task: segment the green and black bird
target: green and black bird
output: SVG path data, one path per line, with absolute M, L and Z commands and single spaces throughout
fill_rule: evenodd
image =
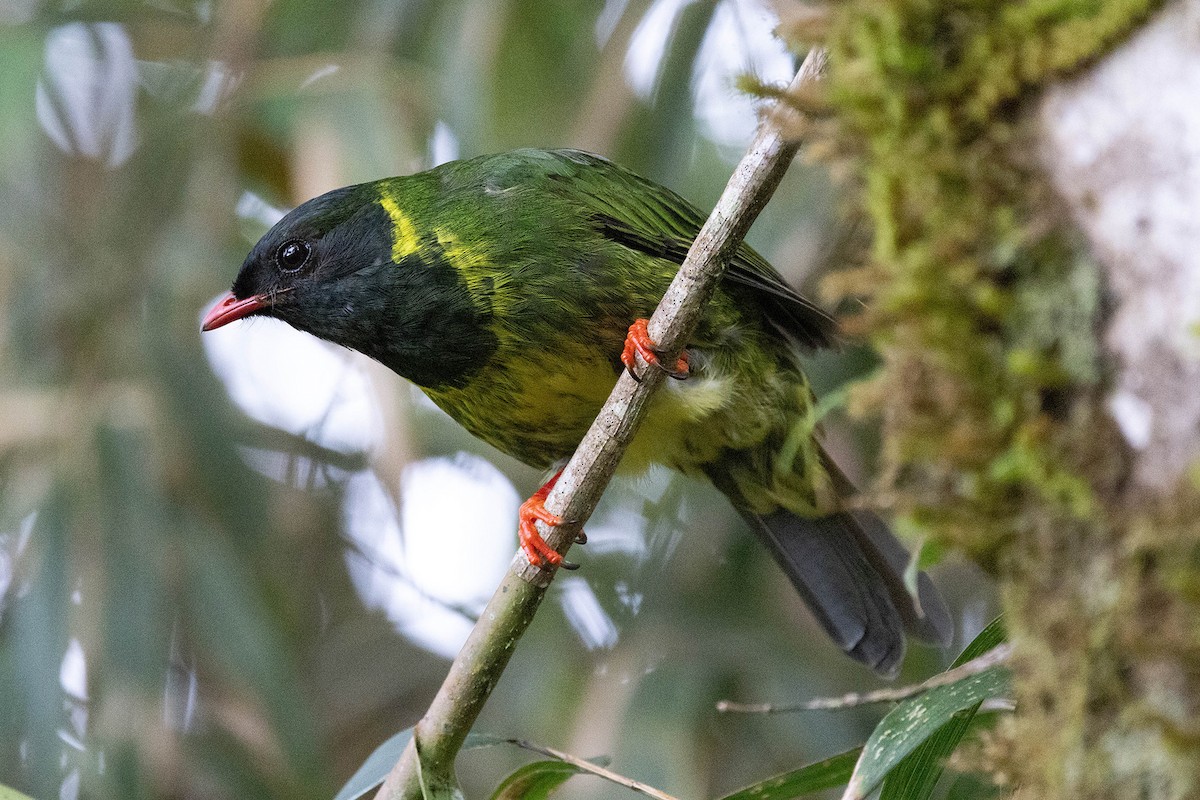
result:
M 448 163 L 422 173 L 342 188 L 308 201 L 285 216 L 253 247 L 228 294 L 207 314 L 204 331 L 253 315 L 275 317 L 315 336 L 365 353 L 421 387 L 430 398 L 477 437 L 534 467 L 549 468 L 569 458 L 619 377 L 627 329 L 652 313 L 703 223 L 703 215 L 677 194 L 595 155 L 578 151 L 527 149 Z M 876 515 L 838 510 L 835 498 L 850 488 L 813 437 L 814 399 L 796 352 L 830 346 L 837 332 L 833 319 L 791 289 L 761 256 L 743 244 L 734 257 L 687 348 L 687 380 L 671 381 L 657 395 L 621 466 L 634 473 L 656 462 L 709 479 L 731 502 L 769 548 L 828 634 L 851 656 L 883 674 L 894 674 L 904 653 L 904 631 L 944 646 L 952 633 L 949 615 L 926 575 L 919 576 L 919 606 L 906 590 L 902 576 L 909 556 Z M 531 561 L 551 560 L 542 542 L 522 539 Z

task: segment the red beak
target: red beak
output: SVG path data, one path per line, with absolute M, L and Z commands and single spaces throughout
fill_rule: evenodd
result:
M 230 292 L 225 295 L 211 308 L 202 321 L 201 331 L 205 332 L 210 331 L 247 316 L 269 305 L 266 299 L 258 294 L 239 300 Z

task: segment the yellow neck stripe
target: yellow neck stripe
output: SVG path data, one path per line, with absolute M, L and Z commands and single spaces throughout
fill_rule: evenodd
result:
M 404 258 L 418 251 L 420 247 L 420 241 L 414 225 L 408 215 L 404 213 L 392 197 L 384 196 L 380 200 L 380 204 L 388 214 L 393 224 L 393 247 L 392 256 L 394 261 L 398 262 Z

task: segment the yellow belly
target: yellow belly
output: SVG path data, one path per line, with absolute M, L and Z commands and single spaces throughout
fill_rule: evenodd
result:
M 608 360 L 593 358 L 582 348 L 573 354 L 561 350 L 486 368 L 462 388 L 426 390 L 431 399 L 475 435 L 504 452 L 532 466 L 544 468 L 570 456 L 607 399 L 619 374 Z M 622 461 L 621 472 L 641 473 L 656 462 L 689 472 L 696 466 L 715 459 L 723 448 L 739 444 L 738 440 L 761 438 L 765 425 L 756 421 L 753 414 L 731 418 L 736 393 L 732 378 L 696 374 L 684 381 L 670 381 L 654 395 L 645 419 Z

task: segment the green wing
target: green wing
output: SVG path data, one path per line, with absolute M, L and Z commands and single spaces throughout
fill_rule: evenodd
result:
M 573 199 L 588 208 L 599 231 L 609 239 L 634 250 L 681 264 L 706 218 L 695 207 L 671 190 L 649 181 L 601 157 L 577 150 L 558 150 L 548 153 L 564 164 L 565 170 L 548 170 L 548 178 L 569 181 Z M 837 324 L 828 314 L 793 290 L 764 258 L 744 243 L 735 254 L 723 277 L 723 282 L 748 289 L 772 325 L 798 345 L 810 349 L 830 346 L 836 341 Z

